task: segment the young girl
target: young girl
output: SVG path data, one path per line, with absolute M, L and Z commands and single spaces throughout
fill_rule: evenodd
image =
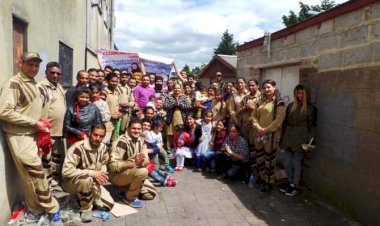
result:
M 90 85 L 91 95 L 91 102 L 97 106 L 100 112 L 100 113 L 102 120 L 106 127 L 106 134 L 103 140 L 103 143 L 108 144 L 109 144 L 111 139 L 112 133 L 112 129 L 113 127 L 111 121 L 110 123 L 111 115 L 108 104 L 102 99 L 100 97 L 101 90 L 99 86 L 97 85 L 92 85 L 91 87 Z
M 226 111 L 226 105 L 222 97 L 222 94 L 220 90 L 216 90 L 215 93 L 215 95 L 211 103 L 211 105 L 210 109 L 213 115 L 213 121 L 216 122 L 224 119 Z
M 198 91 L 195 92 L 195 100 L 194 104 L 196 109 L 195 112 L 196 119 L 198 119 L 202 117 L 202 111 L 208 109 L 206 108 L 208 107 L 203 104 L 208 101 L 208 93 L 206 88 L 203 84 L 199 84 L 198 87 Z
M 190 158 L 192 157 L 192 153 L 189 147 L 185 146 L 191 142 L 191 140 L 190 135 L 186 132 L 184 132 L 184 126 L 181 124 L 179 124 L 175 126 L 175 132 L 173 140 L 173 145 L 175 150 L 176 164 L 175 171 L 182 171 L 184 166 L 184 162 L 185 158 Z
M 174 173 L 174 171 L 170 165 L 168 155 L 166 151 L 163 147 L 163 140 L 161 130 L 162 132 L 163 126 L 163 122 L 161 121 L 153 121 L 151 128 L 152 129 L 149 133 L 148 137 L 148 141 L 149 143 L 153 143 L 157 145 L 159 149 L 159 153 L 155 154 L 153 159 L 157 168 L 159 168 L 160 164 L 159 157 L 160 157 L 164 160 L 165 168 L 168 172 L 173 173 Z
M 211 136 L 212 126 L 213 128 L 212 121 L 212 113 L 210 110 L 206 110 L 208 111 L 205 111 L 203 119 L 201 123 L 202 134 L 200 142 L 195 150 L 195 167 L 198 172 L 202 171 L 202 161 L 201 157 L 209 148 L 209 143 Z
M 227 131 L 226 130 L 227 126 L 227 122 L 222 120 L 218 120 L 216 124 L 215 128 L 212 133 L 211 138 L 209 143 L 210 147 L 205 153 L 203 153 L 202 157 L 205 164 L 206 170 L 209 169 L 214 170 L 215 168 L 215 163 L 214 159 L 216 154 L 221 152 L 222 145 L 228 135 Z

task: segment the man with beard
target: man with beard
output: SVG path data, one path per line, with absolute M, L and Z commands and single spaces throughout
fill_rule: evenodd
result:
M 156 95 L 155 94 L 156 98 L 157 98 L 161 96 L 163 92 L 163 78 L 160 76 L 156 76 L 155 81 L 155 87 L 154 87 Z
M 142 78 L 142 83 L 134 89 L 134 96 L 136 103 L 139 107 L 140 109 L 144 109 L 149 100 L 149 97 L 153 95 L 153 96 L 155 95 L 155 91 L 154 89 L 149 87 L 149 77 L 148 75 L 144 75 Z
M 107 165 L 109 161 L 109 155 L 106 144 L 102 143 L 103 138 L 105 137 L 106 131 L 104 124 L 94 124 L 91 128 L 89 138 L 78 142 L 71 146 L 67 153 L 64 163 L 62 172 L 63 180 L 63 187 L 65 191 L 78 197 L 80 205 L 81 218 L 82 222 L 92 222 L 92 210 L 93 206 L 106 211 L 110 211 L 114 205 L 114 201 L 107 190 L 102 185 L 108 183 L 108 178 Z

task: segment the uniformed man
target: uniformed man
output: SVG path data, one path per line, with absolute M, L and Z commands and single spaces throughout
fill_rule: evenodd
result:
M 141 208 L 142 206 L 141 202 L 137 198 L 141 191 L 143 183 L 148 178 L 148 171 L 146 167 L 148 165 L 149 161 L 146 145 L 143 138 L 141 137 L 142 131 L 142 122 L 138 119 L 134 118 L 130 120 L 127 130 L 127 133 L 119 137 L 112 148 L 109 166 L 111 172 L 110 177 L 112 183 L 120 188 L 125 194 L 123 201 L 130 206 L 137 208 Z
M 72 194 L 76 194 L 80 202 L 81 222 L 92 222 L 92 209 L 94 205 L 99 209 L 110 211 L 114 205 L 114 201 L 107 190 L 102 185 L 108 183 L 108 175 L 106 167 L 109 161 L 109 156 L 107 148 L 107 145 L 102 142 L 103 138 L 105 137 L 106 131 L 104 124 L 94 124 L 91 128 L 89 138 L 78 142 L 71 146 L 68 151 L 63 166 L 62 174 L 63 180 L 63 186 L 64 190 Z
M 126 131 L 130 118 L 132 111 L 135 107 L 135 101 L 134 96 L 132 90 L 127 84 L 129 78 L 128 74 L 122 73 L 120 76 L 120 84 L 118 87 L 119 99 L 119 103 L 120 111 L 122 115 L 121 117 L 120 128 L 120 134 L 124 133 Z
M 20 64 L 20 72 L 8 80 L 1 89 L 0 94 L 0 118 L 7 143 L 13 159 L 21 178 L 23 186 L 26 205 L 29 211 L 27 215 L 27 220 L 34 221 L 38 221 L 42 214 L 49 213 L 51 217 L 53 225 L 63 225 L 60 216 L 59 205 L 55 198 L 53 198 L 44 172 L 36 140 L 36 132 L 46 132 L 47 128 L 45 124 L 40 121 L 42 113 L 42 99 L 36 85 L 35 77 L 38 73 L 41 60 L 40 56 L 36 53 L 30 52 L 22 53 Z
M 44 117 L 48 119 L 51 125 L 50 131 L 51 137 L 54 141 L 54 143 L 51 149 L 47 154 L 42 156 L 42 160 L 46 177 L 47 175 L 48 182 L 52 190 L 60 190 L 58 183 L 61 173 L 65 152 L 63 140 L 63 123 L 66 110 L 65 96 L 63 87 L 59 83 L 61 76 L 61 65 L 57 62 L 49 62 L 46 66 L 45 72 L 46 78 L 38 83 L 39 90 L 43 98 L 44 112 L 43 111 Z

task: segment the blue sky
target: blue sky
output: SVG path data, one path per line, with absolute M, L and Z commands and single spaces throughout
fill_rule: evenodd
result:
M 291 10 L 298 12 L 298 0 L 179 0 L 139 0 L 116 0 L 116 17 L 115 40 L 116 44 L 121 51 L 139 52 L 171 58 L 175 58 L 179 70 L 187 63 L 191 68 L 209 62 L 213 54 L 213 49 L 217 47 L 223 33 L 227 28 L 234 36 L 234 40 L 240 43 L 246 42 L 263 36 L 264 32 L 274 32 L 284 27 L 281 17 Z M 311 5 L 320 4 L 321 0 L 305 0 L 301 2 Z M 336 0 L 335 3 L 341 3 L 347 0 Z

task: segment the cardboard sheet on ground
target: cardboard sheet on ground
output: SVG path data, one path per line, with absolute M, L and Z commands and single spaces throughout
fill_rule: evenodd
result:
M 117 218 L 128 215 L 133 214 L 138 212 L 135 208 L 128 206 L 128 205 L 115 202 L 115 203 L 112 210 L 110 212 Z

